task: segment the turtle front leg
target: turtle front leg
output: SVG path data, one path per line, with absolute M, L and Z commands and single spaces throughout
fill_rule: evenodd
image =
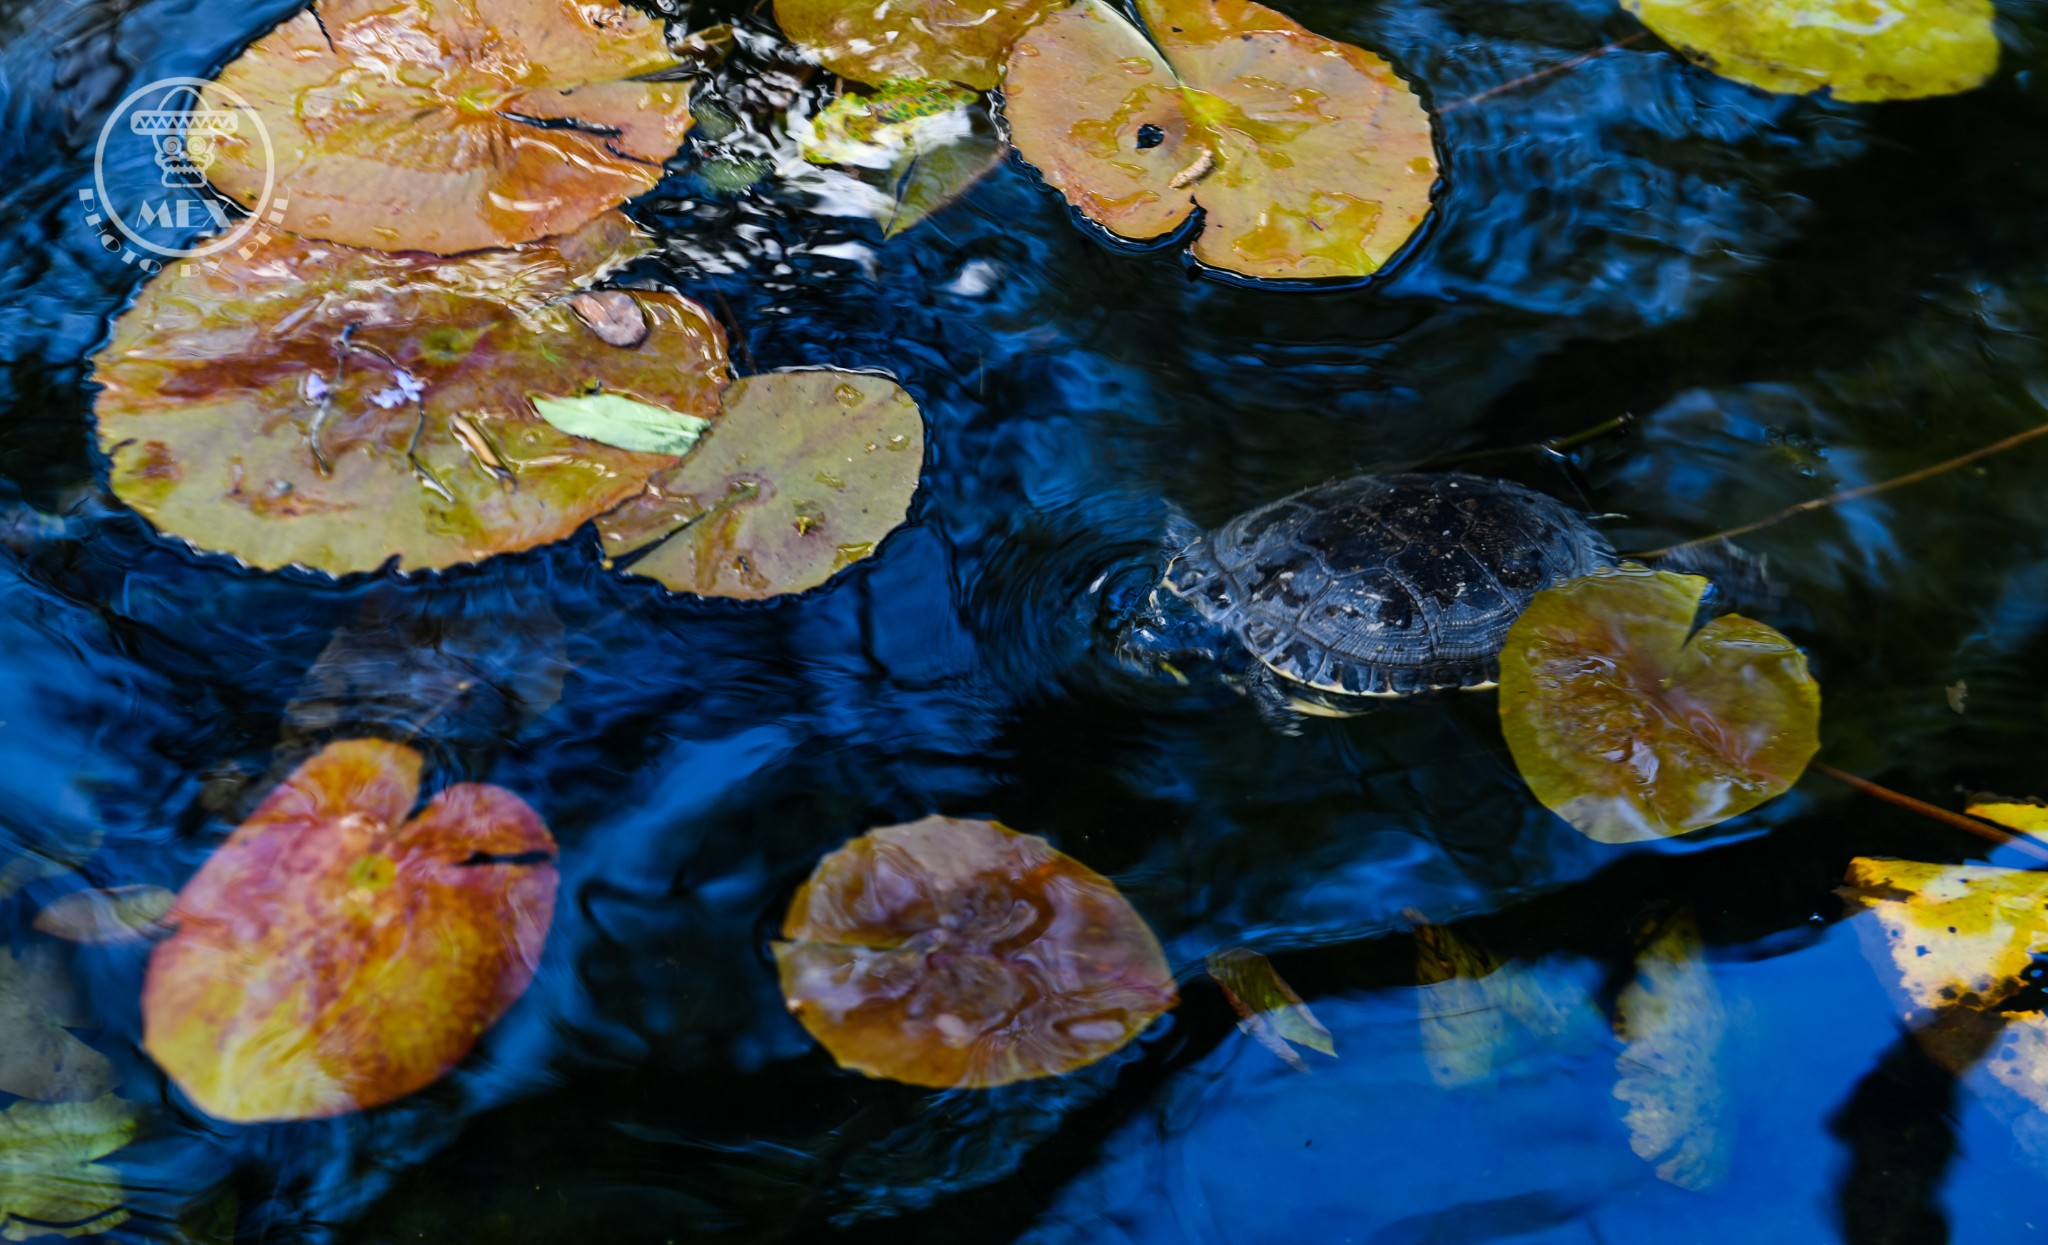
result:
M 1262 664 L 1255 663 L 1254 669 L 1244 678 L 1244 690 L 1262 719 L 1271 727 L 1283 735 L 1294 737 L 1302 734 L 1306 719 L 1283 688 L 1278 675 Z

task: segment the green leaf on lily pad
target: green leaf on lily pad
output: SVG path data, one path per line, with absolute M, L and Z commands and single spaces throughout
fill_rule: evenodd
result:
M 135 1136 L 141 1117 L 139 1108 L 121 1099 L 108 1094 L 90 1101 L 58 1103 L 17 1102 L 0 1113 L 0 1239 L 26 1241 L 53 1235 L 72 1237 L 104 1233 L 128 1219 L 120 1173 L 112 1167 L 93 1161 L 126 1145 Z
M 646 317 L 647 336 L 635 346 L 616 345 L 561 298 L 646 248 L 624 217 L 611 212 L 570 236 L 511 251 L 486 251 L 455 259 L 387 254 L 274 235 L 210 264 L 184 263 L 150 281 L 95 359 L 97 429 L 116 493 L 164 532 L 265 569 L 299 565 L 338 574 L 372 570 L 395 558 L 403 568 L 439 568 L 555 541 L 636 493 L 675 456 L 622 449 L 569 435 L 535 414 L 529 393 L 603 391 L 708 420 L 729 375 L 723 332 L 704 309 L 672 293 L 624 291 Z
M 878 375 L 809 369 L 743 378 L 724 392 L 724 415 L 683 463 L 656 475 L 642 494 L 598 520 L 607 552 L 615 558 L 654 546 L 627 568 L 681 593 L 756 599 L 805 591 L 871 554 L 884 537 L 903 522 L 917 486 L 925 447 L 922 416 L 908 394 L 892 380 Z
M 536 396 L 532 399 L 536 413 L 559 430 L 582 438 L 633 451 L 680 456 L 689 452 L 705 429 L 710 426 L 710 420 L 646 403 L 618 394 L 602 393 L 565 398 Z
M 990 90 L 1000 81 L 1005 58 L 1019 35 L 1048 13 L 1060 8 L 1066 0 L 775 0 L 776 20 L 790 40 L 814 55 L 835 75 L 878 87 L 895 80 L 921 79 L 957 82 L 978 90 Z
M 1141 0 L 1139 8 L 1158 49 L 1103 0 L 1084 0 L 1042 21 L 1015 44 L 1004 83 L 1004 110 L 1017 151 L 1082 213 L 1120 236 L 1141 241 L 1171 233 L 1202 207 L 1205 221 L 1192 251 L 1201 263 L 1256 278 L 1348 278 L 1375 273 L 1399 251 L 1429 212 L 1437 173 L 1430 120 L 1416 97 L 1385 59 L 1357 47 L 1328 39 L 1251 0 Z
M 1735 615 L 1722 616 L 1695 633 L 1691 629 L 1708 581 L 1699 577 L 1631 567 L 1576 579 L 1537 594 L 1510 631 L 1500 658 L 1500 715 L 1514 762 L 1540 800 L 1588 837 L 1613 844 L 1684 834 L 1741 814 L 1790 788 L 1817 749 L 1821 694 L 1798 647 L 1769 626 Z
M 562 234 L 654 186 L 691 125 L 687 82 L 647 79 L 685 66 L 666 45 L 661 22 L 625 5 L 598 0 L 476 0 L 440 6 L 425 0 L 324 0 L 257 40 L 204 94 L 209 108 L 245 108 L 253 121 L 215 140 L 207 176 L 225 194 L 254 211 L 274 173 L 271 207 L 284 230 L 356 246 L 450 254 Z
M 1799 95 L 1826 88 L 1839 100 L 1861 102 L 1907 99 L 1958 93 L 1980 87 L 1997 68 L 2000 52 L 1992 0 L 1623 0 L 1624 7 L 1689 59 L 1722 76 L 1772 92 Z

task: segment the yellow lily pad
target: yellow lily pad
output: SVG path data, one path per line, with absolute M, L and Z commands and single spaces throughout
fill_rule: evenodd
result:
M 116 494 L 166 533 L 265 569 L 297 564 L 336 574 L 373 570 L 395 558 L 403 568 L 440 568 L 558 540 L 640 490 L 676 457 L 619 448 L 562 432 L 534 411 L 532 395 L 616 394 L 703 419 L 714 418 L 729 373 L 722 330 L 702 307 L 671 293 L 629 291 L 650 326 L 646 339 L 629 348 L 611 344 L 560 299 L 646 247 L 623 216 L 612 212 L 567 237 L 515 251 L 488 251 L 453 260 L 361 250 L 277 235 L 209 264 L 184 263 L 151 281 L 95 359 L 97 430 Z
M 1992 1009 L 2027 985 L 2021 976 L 2048 947 L 2048 873 L 1977 865 L 1944 865 L 1885 858 L 1857 858 L 1850 863 L 1841 894 L 1856 910 L 1874 913 L 1908 1022 L 1919 1028 L 1950 1007 Z
M 1017 151 L 1082 213 L 1122 237 L 1141 241 L 1170 233 L 1201 206 L 1205 219 L 1192 253 L 1203 264 L 1256 278 L 1354 278 L 1374 273 L 1392 259 L 1429 214 L 1437 173 L 1431 124 L 1419 101 L 1387 61 L 1371 52 L 1321 36 L 1251 0 L 1142 0 L 1140 10 L 1157 48 L 1103 0 L 1083 0 L 1028 31 L 1012 51 L 1004 86 L 1004 109 Z
M 1771 627 L 1736 615 L 1721 616 L 1694 634 L 1691 627 L 1708 582 L 1701 578 L 1633 567 L 1582 577 L 1537 594 L 1510 631 L 1500 659 L 1500 716 L 1515 764 L 1540 800 L 1581 832 L 1601 842 L 1622 843 L 1679 835 L 1734 817 L 1789 789 L 1818 748 L 1820 693 L 1798 648 Z
M 1800 94 L 1826 89 L 1839 99 L 1857 102 L 1907 99 L 1952 94 L 1977 88 L 1995 72 L 2000 57 L 1992 0 L 1623 0 L 1624 7 L 1689 59 L 1725 77 L 1775 93 Z
M 657 474 L 640 495 L 598 521 L 607 552 L 616 558 L 648 548 L 627 570 L 658 580 L 672 590 L 704 596 L 757 599 L 809 590 L 871 554 L 886 535 L 902 523 L 917 487 L 924 451 L 923 418 L 907 393 L 893 381 L 880 375 L 809 369 L 743 378 L 724 392 L 724 414 L 680 465 Z
M 661 23 L 626 5 L 574 0 L 475 0 L 459 5 L 417 0 L 323 0 L 261 38 L 223 72 L 207 95 L 209 108 L 245 100 L 269 146 L 247 125 L 217 139 L 208 177 L 228 198 L 256 210 L 273 173 L 275 221 L 293 233 L 356 246 L 448 254 L 519 243 L 574 230 L 605 210 L 652 188 L 691 125 L 687 82 L 643 80 L 681 65 L 666 47 Z
M 2048 836 L 2048 806 L 2036 800 L 2011 800 L 1988 797 L 1981 797 L 1968 805 L 1965 811 L 1969 814 L 2023 833 Z
M 1061 0 L 775 0 L 776 21 L 790 40 L 817 57 L 829 71 L 851 80 L 879 87 L 896 80 L 921 79 L 956 82 L 983 92 L 997 86 L 1010 47 L 1027 28 L 1066 2 Z

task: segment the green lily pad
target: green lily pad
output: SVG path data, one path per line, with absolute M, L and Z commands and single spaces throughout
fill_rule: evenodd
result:
M 875 86 L 906 79 L 947 80 L 985 91 L 993 88 L 1001 78 L 1004 61 L 1017 37 L 1047 14 L 1063 6 L 1063 0 L 775 0 L 776 20 L 788 38 L 841 77 Z
M 1122 237 L 1140 240 L 1165 236 L 1202 207 L 1205 221 L 1192 250 L 1201 263 L 1254 278 L 1356 278 L 1377 271 L 1395 255 L 1427 216 L 1437 175 L 1430 119 L 1391 65 L 1371 52 L 1314 34 L 1281 14 L 1248 0 L 1141 0 L 1141 12 L 1158 49 L 1103 0 L 1084 0 L 1037 25 L 1015 44 L 1004 82 L 1004 110 L 1017 151 L 1082 213 Z
M 110 1094 L 85 1102 L 50 1103 L 18 1102 L 0 1113 L 0 1240 L 25 1241 L 52 1235 L 72 1237 L 105 1233 L 128 1219 L 120 1173 L 112 1167 L 93 1161 L 126 1145 L 135 1135 L 141 1118 L 139 1108 Z
M 246 107 L 260 127 L 244 125 L 215 140 L 208 177 L 225 195 L 254 211 L 273 174 L 272 220 L 293 233 L 357 246 L 450 254 L 564 233 L 654 186 L 691 125 L 687 82 L 643 80 L 684 65 L 666 47 L 661 23 L 625 5 L 575 0 L 482 0 L 441 6 L 422 0 L 324 0 L 259 39 L 206 93 L 209 108 Z
M 871 554 L 883 538 L 903 522 L 918 482 L 924 450 L 923 419 L 907 392 L 885 376 L 816 369 L 742 378 L 724 392 L 724 416 L 682 463 L 655 476 L 641 495 L 598 520 L 607 552 L 614 558 L 648 549 L 628 570 L 658 580 L 675 591 L 711 596 L 757 599 L 805 591 Z
M 1725 77 L 1772 92 L 1798 95 L 1827 88 L 1838 99 L 1859 102 L 1907 99 L 1958 93 L 1980 87 L 1996 70 L 2000 53 L 1991 0 L 1623 0 L 1624 7 L 1689 59 Z
M 565 398 L 536 396 L 532 399 L 536 412 L 551 425 L 572 435 L 629 450 L 678 456 L 687 453 L 710 423 L 709 419 L 674 411 L 617 394 L 601 393 Z
M 1707 580 L 1635 567 L 1583 577 L 1537 594 L 1511 630 L 1501 656 L 1500 709 L 1504 732 L 1518 769 L 1541 801 L 1587 836 L 1613 844 L 1684 834 L 1738 815 L 1789 789 L 1818 748 L 1820 692 L 1798 648 L 1773 628 L 1736 615 L 1721 616 L 1694 634 L 1692 626 Z
M 562 432 L 535 413 L 529 395 L 603 391 L 709 420 L 729 374 L 722 331 L 704 309 L 674 294 L 632 291 L 650 331 L 635 348 L 610 345 L 560 297 L 645 248 L 624 217 L 610 213 L 571 236 L 515 251 L 482 252 L 454 260 L 377 253 L 278 235 L 209 265 L 183 264 L 151 281 L 95 359 L 99 444 L 112 461 L 112 487 L 128 503 L 166 533 L 265 569 L 297 564 L 336 574 L 372 570 L 396 558 L 403 568 L 445 567 L 560 539 L 637 492 L 675 457 L 622 449 Z

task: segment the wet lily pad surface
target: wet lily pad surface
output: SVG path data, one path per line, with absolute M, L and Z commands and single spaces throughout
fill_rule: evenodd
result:
M 1623 0 L 1624 6 L 1689 59 L 1729 78 L 1772 92 L 1803 94 L 1824 89 L 1840 100 L 1864 102 L 1955 94 L 1981 86 L 1997 68 L 2000 52 L 1991 0 L 1766 0 L 1754 3 L 1699 3 L 1692 0 Z

